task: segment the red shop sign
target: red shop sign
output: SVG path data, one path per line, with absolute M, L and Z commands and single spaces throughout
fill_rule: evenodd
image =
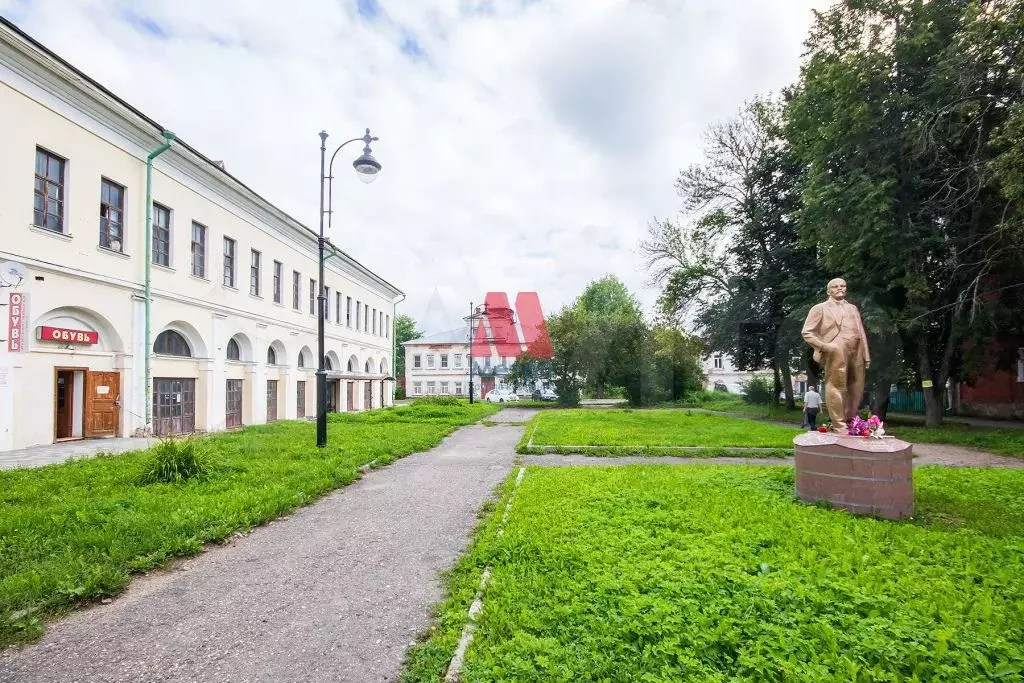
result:
M 99 340 L 98 332 L 45 326 L 41 326 L 37 328 L 37 339 L 44 341 L 50 341 L 70 343 L 89 344 L 97 344 Z
M 27 311 L 28 295 L 21 292 L 11 292 L 9 296 L 8 327 L 8 351 L 12 353 L 20 353 L 25 351 L 25 337 L 27 326 Z

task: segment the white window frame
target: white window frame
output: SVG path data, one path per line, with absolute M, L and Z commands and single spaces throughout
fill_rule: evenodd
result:
M 719 370 L 724 368 L 724 359 L 722 355 L 717 355 L 713 357 L 713 368 Z
M 440 354 L 440 368 L 445 369 L 449 367 L 449 354 Z
M 440 389 L 439 393 L 443 395 L 448 395 L 449 382 L 445 381 L 440 381 Z
M 413 359 L 413 366 L 416 370 L 422 368 L 422 358 L 420 354 L 414 354 Z
M 412 382 L 412 395 L 420 395 L 422 391 L 422 382 Z
M 433 368 L 435 367 L 434 360 L 434 354 L 428 354 L 426 355 L 427 363 L 426 367 L 429 368 Z

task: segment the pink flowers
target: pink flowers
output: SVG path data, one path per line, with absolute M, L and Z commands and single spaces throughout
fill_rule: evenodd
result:
M 866 420 L 857 415 L 851 419 L 848 425 L 848 434 L 852 436 L 856 436 L 881 438 L 884 433 L 883 423 L 877 415 L 872 415 Z

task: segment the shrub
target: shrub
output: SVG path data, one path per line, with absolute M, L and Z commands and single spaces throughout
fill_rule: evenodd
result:
M 192 479 L 200 479 L 209 475 L 213 468 L 213 458 L 207 444 L 201 439 L 193 437 L 183 439 L 165 438 L 152 449 L 144 466 L 141 481 L 143 485 L 158 483 L 183 483 Z
M 405 388 L 399 385 L 400 386 L 396 386 L 394 393 L 394 400 L 404 400 L 406 397 Z
M 764 376 L 755 376 L 750 380 L 742 384 L 743 394 L 743 400 L 748 403 L 755 404 L 768 404 L 772 402 L 774 393 L 773 384 L 771 380 Z
M 413 402 L 413 405 L 424 405 L 443 406 L 450 407 L 463 405 L 463 401 L 455 396 L 430 396 L 417 399 Z

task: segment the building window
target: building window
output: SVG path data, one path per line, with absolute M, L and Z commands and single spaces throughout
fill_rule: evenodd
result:
M 720 355 L 713 357 L 713 363 L 714 369 L 723 369 L 723 357 Z
M 268 347 L 267 354 L 267 365 L 277 365 L 277 355 L 275 350 L 272 346 Z
M 429 368 L 433 368 L 434 366 L 434 355 L 432 354 L 427 354 L 427 367 Z
M 362 305 L 361 301 L 356 300 L 356 314 L 355 329 L 358 331 L 362 329 L 361 319 Z
M 413 395 L 417 395 L 421 394 L 422 386 L 421 382 L 412 382 L 412 391 Z
M 273 277 L 273 301 L 278 304 L 282 303 L 282 289 L 283 265 L 281 262 L 274 260 Z
M 1020 347 L 1018 350 L 1017 375 L 1017 382 L 1024 382 L 1024 347 Z
M 413 356 L 414 368 L 418 369 L 422 367 L 421 362 L 421 355 L 417 354 Z
M 325 287 L 323 315 L 326 322 L 330 320 L 329 312 L 330 314 L 330 303 L 331 293 L 329 287 Z
M 293 309 L 297 311 L 300 310 L 301 278 L 301 274 L 297 271 L 293 271 Z
M 154 264 L 170 267 L 170 246 L 171 212 L 169 208 L 153 203 L 152 246 L 152 260 Z
M 36 226 L 62 233 L 64 232 L 65 170 L 65 160 L 41 149 L 37 148 L 36 156 L 34 196 L 34 213 L 33 222 Z
M 250 283 L 250 295 L 259 296 L 261 292 L 261 253 L 253 248 L 251 254 Z
M 339 291 L 336 295 L 336 317 L 335 322 L 340 325 L 342 322 L 342 310 L 343 296 Z
M 353 301 L 351 297 L 346 297 L 346 326 L 350 329 L 352 326 L 352 307 Z
M 191 267 L 192 275 L 201 278 L 205 278 L 206 274 L 206 258 L 207 228 L 203 225 L 193 221 L 192 226 L 191 251 Z
M 158 335 L 154 343 L 154 353 L 157 354 L 182 357 L 191 357 L 191 350 L 185 338 L 179 333 L 173 330 L 166 330 Z
M 454 367 L 457 368 L 461 368 L 462 366 L 462 355 L 460 354 L 454 354 Z
M 374 307 L 372 310 L 372 333 L 376 336 L 378 328 L 377 319 L 377 311 Z
M 386 337 L 390 339 L 390 317 L 389 315 L 384 317 L 386 322 L 385 327 Z
M 426 382 L 427 394 L 436 394 L 436 383 L 433 381 Z
M 447 381 L 443 381 L 441 382 L 440 383 L 440 393 L 443 394 L 448 394 L 448 383 Z
M 369 331 L 369 327 L 370 325 L 369 320 L 370 312 L 370 308 L 368 304 L 364 304 L 363 319 L 363 331 L 365 332 Z
M 453 392 L 457 395 L 462 395 L 463 391 L 463 386 L 461 382 L 455 382 L 454 385 L 455 392 Z
M 123 227 L 124 187 L 105 179 L 101 179 L 100 235 L 99 246 L 119 252 L 123 252 Z
M 223 285 L 230 287 L 235 288 L 235 253 L 236 245 L 235 240 L 224 236 L 223 247 L 224 252 L 223 269 Z
M 449 362 L 448 354 L 440 354 L 440 367 L 445 369 L 448 368 L 448 360 Z
M 300 369 L 306 369 L 306 359 L 305 355 L 300 351 L 297 362 L 297 367 Z
M 227 345 L 227 359 L 236 361 L 240 360 L 240 348 L 236 340 L 232 338 L 229 341 Z
M 309 315 L 316 315 L 316 280 L 310 278 L 309 283 Z

